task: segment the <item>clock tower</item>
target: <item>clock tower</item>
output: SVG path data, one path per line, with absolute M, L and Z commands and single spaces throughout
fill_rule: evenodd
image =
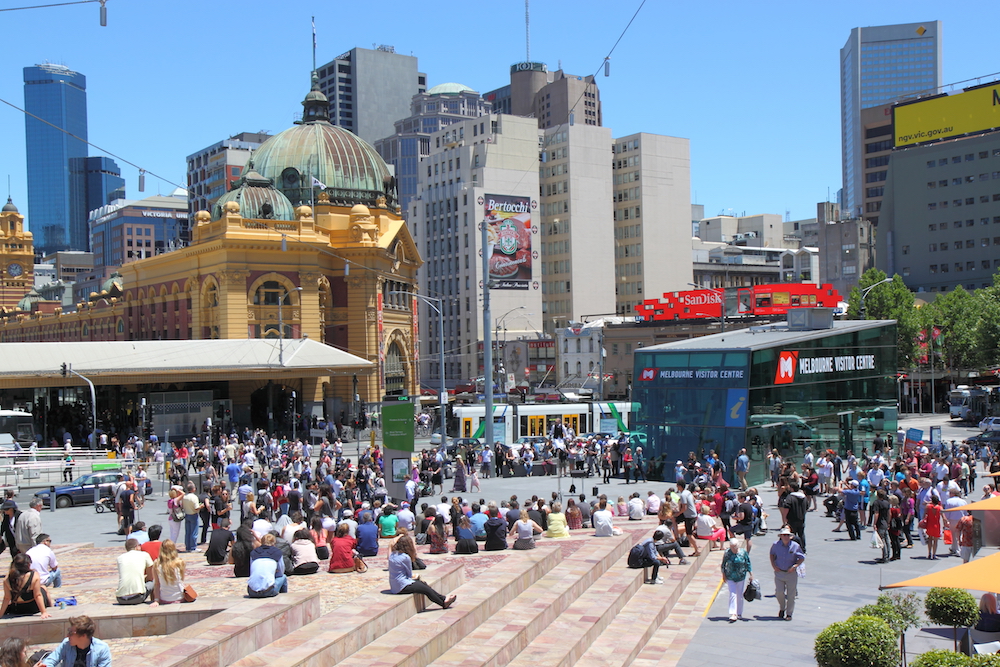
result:
M 34 281 L 33 275 L 34 255 L 32 233 L 24 230 L 24 216 L 20 214 L 9 197 L 7 203 L 0 210 L 0 310 L 13 310 L 21 299 L 32 289 Z

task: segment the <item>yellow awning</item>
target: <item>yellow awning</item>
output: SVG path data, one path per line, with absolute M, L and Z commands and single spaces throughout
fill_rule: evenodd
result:
M 944 587 L 993 592 L 1000 591 L 1000 552 L 992 555 L 944 570 L 896 583 L 882 586 L 881 588 L 918 587 Z
M 962 509 L 971 511 L 974 510 L 1000 510 L 1000 496 L 994 496 L 989 498 L 965 505 Z

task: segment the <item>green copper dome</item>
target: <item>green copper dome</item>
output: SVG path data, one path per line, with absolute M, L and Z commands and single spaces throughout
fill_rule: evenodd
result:
M 329 123 L 329 102 L 319 90 L 317 81 L 314 76 L 312 89 L 303 102 L 303 119 L 294 126 L 270 138 L 254 151 L 251 161 L 244 169 L 244 173 L 254 170 L 274 184 L 294 206 L 313 203 L 319 192 L 325 190 L 334 206 L 352 206 L 358 203 L 375 208 L 379 196 L 385 196 L 387 207 L 396 208 L 396 187 L 394 178 L 383 160 L 372 146 L 349 131 Z
M 233 189 L 222 196 L 213 205 L 211 214 L 212 220 L 218 220 L 223 216 L 224 206 L 230 201 L 236 201 L 240 207 L 240 215 L 245 218 L 258 219 L 295 220 L 294 208 L 289 200 L 273 186 L 272 182 L 255 171 L 252 164 L 248 164 L 242 177 L 233 183 Z
M 427 91 L 427 95 L 456 94 L 460 94 L 464 92 L 475 92 L 472 88 L 458 83 L 449 82 L 436 85 Z

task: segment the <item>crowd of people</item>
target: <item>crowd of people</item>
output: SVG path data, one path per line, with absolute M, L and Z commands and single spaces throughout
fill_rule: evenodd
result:
M 629 566 L 647 569 L 646 584 L 664 583 L 659 573 L 674 557 L 681 566 L 704 549 L 722 551 L 721 574 L 729 594 L 729 621 L 742 619 L 744 598 L 759 587 L 751 562 L 754 538 L 766 534 L 768 517 L 757 489 L 745 482 L 751 463 L 742 449 L 730 469 L 714 451 L 675 462 L 675 487 L 661 495 L 652 491 L 588 498 L 587 494 L 493 500 L 466 498 L 478 489 L 478 477 L 509 474 L 517 463 L 530 475 L 538 455 L 542 473 L 618 476 L 627 484 L 644 479 L 648 461 L 624 439 L 598 435 L 581 438 L 560 423 L 540 445 L 458 450 L 450 459 L 441 447 L 420 453 L 405 486 L 406 499 L 396 502 L 387 495 L 380 449 L 365 448 L 356 462 L 346 458 L 341 440 L 316 445 L 252 433 L 224 438 L 214 447 L 196 440 L 176 444 L 166 461 L 142 460 L 150 453 L 135 443 L 113 443 L 142 465 L 157 465 L 171 482 L 165 517 L 149 527 L 133 513 L 143 484 L 140 464 L 112 490 L 121 532 L 127 537 L 123 553 L 117 557 L 118 585 L 113 596 L 118 604 L 179 604 L 198 596 L 185 578 L 187 564 L 181 553 L 203 553 L 208 566 L 232 565 L 236 577 L 246 579 L 248 597 L 273 597 L 288 591 L 290 578 L 320 574 L 363 574 L 368 568 L 366 560 L 386 553 L 392 593 L 421 595 L 445 609 L 455 603 L 455 596 L 440 594 L 412 573 L 427 568 L 422 554 L 474 554 L 485 551 L 534 549 L 539 540 L 567 538 L 584 529 L 597 538 L 621 534 L 624 523 L 656 516 L 656 527 L 629 553 Z M 806 449 L 800 465 L 784 460 L 776 449 L 767 455 L 765 465 L 778 496 L 777 540 L 768 546 L 779 617 L 791 621 L 806 554 L 805 524 L 809 512 L 823 510 L 854 541 L 868 528 L 880 551 L 879 564 L 898 560 L 902 549 L 926 544 L 928 558 L 937 559 L 942 538 L 966 562 L 973 556 L 973 519 L 964 507 L 975 493 L 977 461 L 991 472 L 1000 472 L 1000 460 L 988 447 L 894 448 L 892 439 L 876 437 L 870 455 L 866 447 L 859 456 Z M 41 501 L 34 500 L 21 512 L 10 496 L 1 504 L 0 552 L 9 548 L 14 560 L 5 580 L 1 615 L 37 614 L 46 619 L 52 602 L 48 589 L 62 586 L 62 575 L 48 534 L 41 532 Z M 1000 494 L 992 483 L 982 487 L 982 498 Z M 449 467 L 453 483 L 447 493 L 444 488 Z

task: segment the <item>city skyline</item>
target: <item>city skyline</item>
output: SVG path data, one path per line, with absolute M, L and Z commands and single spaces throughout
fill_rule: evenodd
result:
M 589 3 L 569 17 L 558 7 L 532 6 L 531 60 L 583 76 L 598 73 L 605 125 L 617 136 L 646 132 L 686 138 L 691 142 L 692 202 L 705 205 L 706 216 L 722 212 L 790 214 L 792 219 L 813 218 L 816 202 L 835 198 L 841 183 L 838 54 L 852 28 L 931 19 L 943 20 L 944 84 L 990 74 L 993 68 L 982 65 L 989 21 L 942 18 L 938 6 L 925 2 L 879 6 L 845 3 L 834 17 L 812 12 L 762 14 L 737 5 L 711 15 L 699 8 L 646 5 L 613 54 L 608 79 L 600 71 L 602 61 L 639 4 L 609 10 L 605 4 Z M 0 98 L 21 106 L 21 68 L 47 59 L 88 74 L 90 141 L 172 182 L 146 176 L 146 193 L 137 193 L 138 170 L 117 159 L 132 196 L 168 193 L 185 181 L 187 155 L 234 133 L 285 128 L 293 119 L 288 101 L 300 98 L 312 63 L 310 17 L 315 14 L 318 37 L 317 63 L 326 63 L 352 48 L 391 44 L 398 53 L 417 56 L 419 71 L 427 73 L 427 87 L 454 81 L 484 93 L 507 83 L 510 64 L 526 59 L 523 6 L 517 2 L 500 12 L 465 15 L 466 24 L 483 28 L 449 33 L 447 42 L 434 38 L 442 17 L 465 8 L 447 1 L 433 17 L 378 14 L 376 9 L 348 7 L 336 13 L 316 2 L 282 13 L 251 1 L 249 14 L 266 16 L 270 39 L 286 44 L 282 58 L 257 59 L 248 76 L 238 66 L 249 46 L 229 38 L 204 40 L 198 26 L 227 20 L 223 7 L 198 6 L 198 23 L 191 22 L 195 5 L 184 2 L 167 12 L 144 4 L 110 3 L 108 28 L 100 28 L 96 9 L 88 5 L 5 13 L 17 62 L 0 72 Z M 0 114 L 0 130 L 8 137 L 5 170 L 11 181 L 11 195 L 32 222 L 27 197 L 22 114 L 6 106 Z M 709 40 L 720 35 L 730 36 L 733 49 L 717 49 Z M 155 35 L 145 29 L 154 20 L 160 28 Z M 345 25 L 356 26 L 346 38 Z

